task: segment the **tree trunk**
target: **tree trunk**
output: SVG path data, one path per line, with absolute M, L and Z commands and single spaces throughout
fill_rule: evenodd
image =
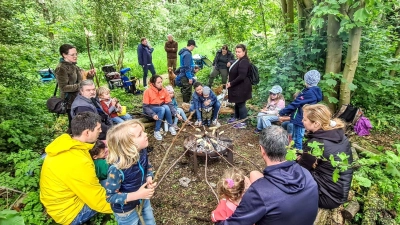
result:
M 340 23 L 338 19 L 335 15 L 328 15 L 327 34 L 327 54 L 326 59 L 325 74 L 331 73 L 331 72 L 336 74 L 340 73 L 341 69 L 342 49 L 342 41 L 338 34 L 340 27 Z M 337 84 L 334 88 L 332 92 L 329 93 L 329 96 L 338 99 L 338 94 L 341 81 L 337 80 Z M 336 103 L 329 103 L 327 94 L 325 101 L 328 105 L 332 112 L 336 112 Z
M 287 9 L 287 5 L 286 0 L 281 0 L 282 9 L 282 13 L 284 20 L 284 24 L 287 25 L 288 18 L 287 14 L 288 10 Z
M 400 41 L 397 42 L 397 47 L 396 51 L 394 55 L 394 58 L 397 58 L 400 54 Z M 394 76 L 396 75 L 396 71 L 395 70 L 391 70 L 390 72 L 390 76 Z
M 304 37 L 304 33 L 306 29 L 306 17 L 305 19 L 306 14 L 304 10 L 303 4 L 299 1 L 297 1 L 298 20 L 298 33 L 300 38 Z
M 294 5 L 293 0 L 287 0 L 287 7 L 288 23 L 288 31 L 293 32 L 294 18 Z
M 349 42 L 348 47 L 345 66 L 343 73 L 343 78 L 345 81 L 340 84 L 340 98 L 339 105 L 348 104 L 350 104 L 351 94 L 351 92 L 349 86 L 353 81 L 355 72 L 358 64 L 358 58 L 360 47 L 361 36 L 362 28 L 360 27 L 356 27 L 352 29 L 351 29 L 349 34 L 350 34 Z
M 374 184 L 369 190 L 366 198 L 365 199 L 364 207 L 363 212 L 363 217 L 362 224 L 360 225 L 375 225 L 376 223 L 376 217 L 378 212 L 382 209 L 383 203 L 378 194 L 378 187 Z

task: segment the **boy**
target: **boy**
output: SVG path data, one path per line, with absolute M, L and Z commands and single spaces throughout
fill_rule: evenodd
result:
M 97 95 L 100 101 L 101 106 L 104 112 L 106 112 L 110 117 L 113 122 L 117 124 L 132 119 L 131 115 L 127 113 L 124 115 L 118 116 L 118 113 L 122 112 L 121 111 L 121 106 L 117 98 L 111 98 L 110 95 L 110 91 L 108 88 L 104 87 L 99 87 L 97 90 Z
M 201 105 L 201 109 L 202 113 L 203 124 L 209 127 L 211 125 L 212 113 L 212 106 L 210 105 L 212 101 L 210 94 L 211 90 L 208 86 L 204 86 L 203 89 L 203 97 L 204 99 Z
M 108 153 L 107 148 L 106 150 L 106 145 L 103 141 L 97 140 L 93 148 L 94 149 L 89 150 L 89 152 L 94 162 L 96 174 L 96 175 L 103 187 L 103 183 L 105 183 L 107 176 L 109 166 L 107 163 L 105 158 L 107 157 Z
M 175 97 L 174 94 L 174 90 L 172 86 L 170 85 L 169 85 L 165 87 L 168 92 L 171 98 L 172 102 L 172 103 L 178 114 L 182 116 L 183 121 L 187 121 L 187 117 L 185 113 L 182 108 L 179 108 Z M 180 129 L 177 125 L 178 121 L 178 117 L 176 117 L 174 118 L 173 127 L 176 129 L 174 130 L 178 130 Z M 188 121 L 189 124 L 192 122 Z
M 290 115 L 291 119 L 290 121 L 293 125 L 293 135 L 294 147 L 297 149 L 302 150 L 302 140 L 304 136 L 305 129 L 302 121 L 303 117 L 303 112 L 302 107 L 306 104 L 315 104 L 323 100 L 323 95 L 321 89 L 317 86 L 320 80 L 320 73 L 316 70 L 311 70 L 306 73 L 304 77 L 305 84 L 306 88 L 302 90 L 295 100 L 279 112 L 279 116 L 286 116 Z

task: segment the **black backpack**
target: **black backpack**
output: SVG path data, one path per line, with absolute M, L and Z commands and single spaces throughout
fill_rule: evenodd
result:
M 259 82 L 260 81 L 258 69 L 254 64 L 250 63 L 250 66 L 248 72 L 248 76 L 252 85 L 257 85 Z

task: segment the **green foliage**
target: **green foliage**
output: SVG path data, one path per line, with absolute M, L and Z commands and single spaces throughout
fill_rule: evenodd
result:
M 25 224 L 23 219 L 22 216 L 19 215 L 17 211 L 11 210 L 3 210 L 1 211 L 0 212 L 0 225 L 5 225 L 9 224 L 18 225 L 23 225 Z

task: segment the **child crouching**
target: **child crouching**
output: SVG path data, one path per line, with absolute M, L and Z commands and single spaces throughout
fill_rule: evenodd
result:
M 107 138 L 109 151 L 109 155 L 106 160 L 110 165 L 108 173 L 106 188 L 107 200 L 110 204 L 119 225 L 123 224 L 127 224 L 131 225 L 139 223 L 139 217 L 136 208 L 143 203 L 142 214 L 143 218 L 146 225 L 154 225 L 155 221 L 152 208 L 150 203 L 150 199 L 154 194 L 156 183 L 153 183 L 153 171 L 147 155 L 148 139 L 147 134 L 144 130 L 144 125 L 137 121 L 129 120 L 115 126 L 110 129 L 107 134 Z

